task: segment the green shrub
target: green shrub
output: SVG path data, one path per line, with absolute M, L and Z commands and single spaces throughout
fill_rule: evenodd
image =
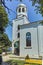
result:
M 0 54 L 2 54 L 2 50 L 0 48 Z
M 25 59 L 29 59 L 29 58 L 28 54 Z

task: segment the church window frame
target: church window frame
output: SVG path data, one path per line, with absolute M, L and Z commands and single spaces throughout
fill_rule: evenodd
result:
M 18 33 L 18 38 L 20 38 L 20 33 Z
M 20 25 L 18 25 L 18 30 L 20 30 Z
M 26 34 L 26 47 L 31 47 L 31 34 L 32 33 L 28 32 Z
M 25 10 L 26 9 L 22 8 L 22 12 L 25 12 Z
M 18 10 L 19 14 L 21 12 L 21 8 L 19 8 Z

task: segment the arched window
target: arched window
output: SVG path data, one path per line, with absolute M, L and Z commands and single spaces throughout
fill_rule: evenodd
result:
M 29 46 L 30 48 L 31 44 L 31 34 L 32 33 L 28 32 L 26 34 L 26 46 L 28 47 Z
M 25 10 L 26 9 L 22 8 L 22 12 L 25 12 Z
M 20 45 L 19 47 L 20 43 L 21 42 L 17 41 L 14 43 L 14 53 L 15 55 L 19 55 L 20 51 L 19 52 L 20 48 L 19 50 Z
M 19 47 L 19 41 L 17 41 L 14 43 L 14 47 L 17 48 Z
M 21 12 L 21 8 L 19 8 L 19 12 Z
M 20 25 L 18 25 L 18 30 L 20 30 Z
M 18 33 L 18 39 L 20 37 L 20 33 Z

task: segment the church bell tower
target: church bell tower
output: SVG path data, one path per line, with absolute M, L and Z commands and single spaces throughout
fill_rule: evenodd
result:
M 25 4 L 19 4 L 16 10 L 17 12 L 17 18 L 25 16 L 27 17 L 27 8 Z
M 12 53 L 16 55 L 20 55 L 20 36 L 21 38 L 20 33 L 20 26 L 25 24 L 29 23 L 27 17 L 27 8 L 25 4 L 19 4 L 16 10 L 17 13 L 16 18 L 17 19 L 13 20 L 13 24 L 12 33 Z M 18 48 L 18 52 L 17 50 Z

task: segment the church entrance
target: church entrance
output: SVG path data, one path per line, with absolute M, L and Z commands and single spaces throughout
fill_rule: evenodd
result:
M 18 42 L 17 40 L 14 44 L 14 53 L 15 55 L 19 55 L 20 51 L 19 47 L 20 48 L 19 40 Z

